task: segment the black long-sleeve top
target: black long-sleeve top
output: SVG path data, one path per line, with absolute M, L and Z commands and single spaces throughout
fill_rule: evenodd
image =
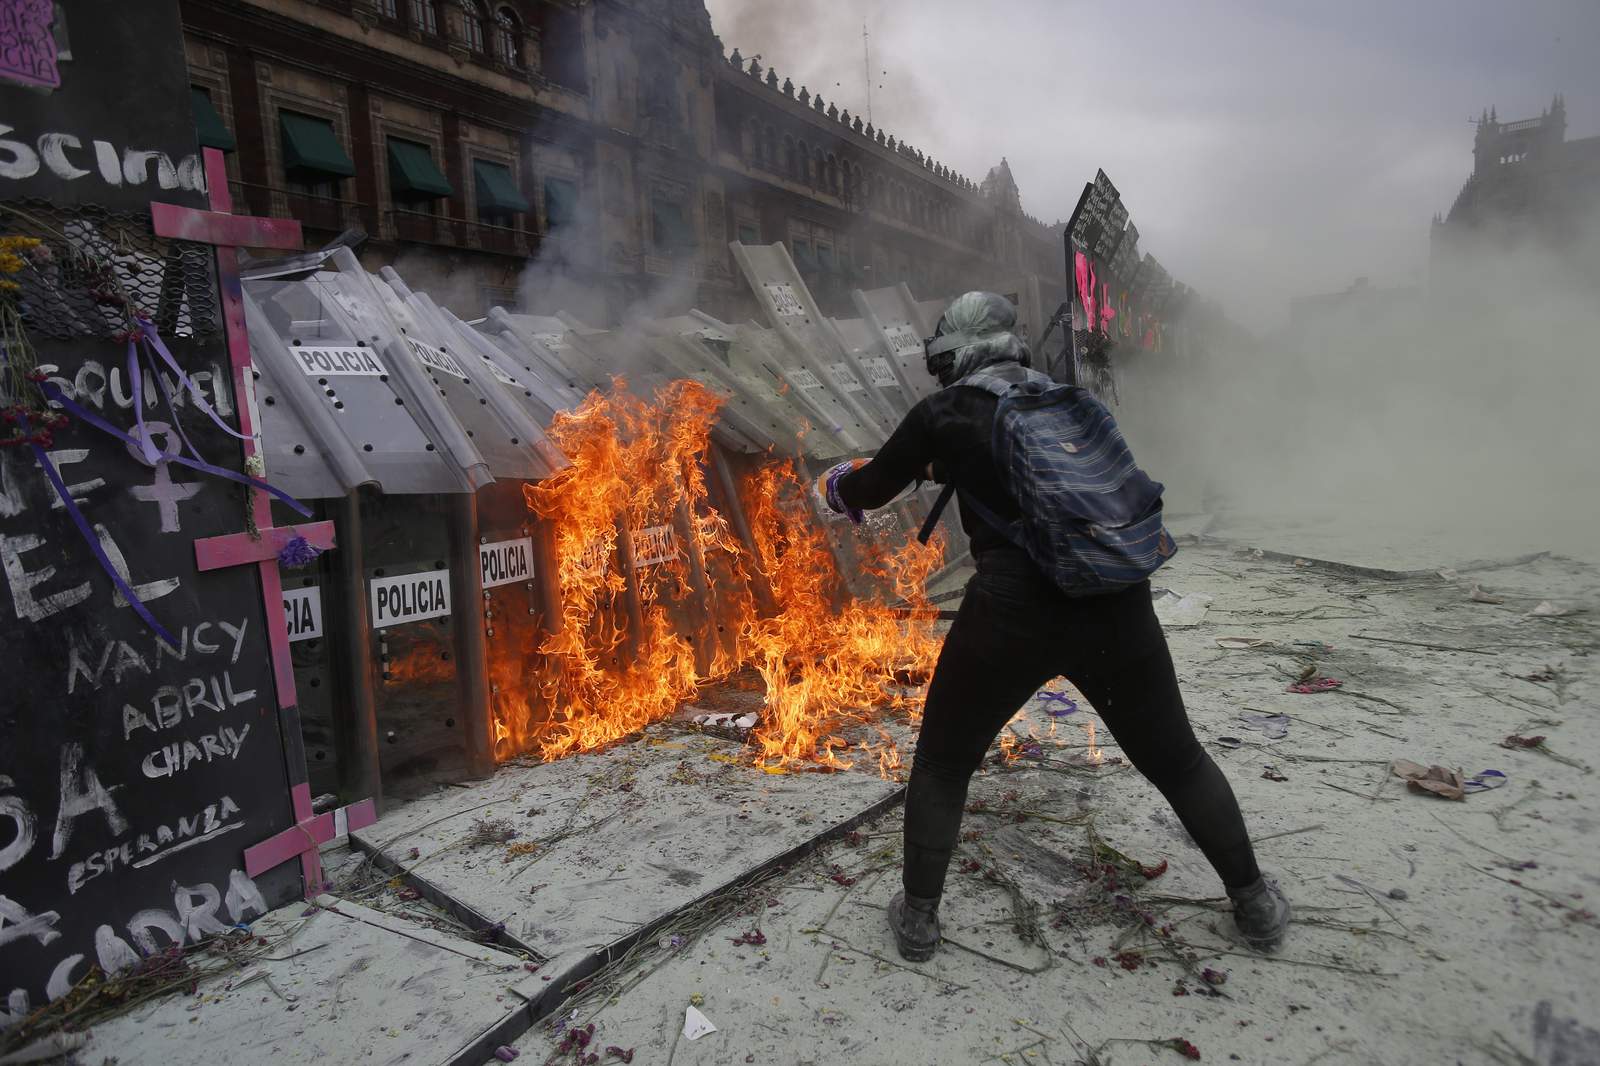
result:
M 1012 544 L 1004 535 L 976 514 L 966 503 L 970 496 L 1005 521 L 1021 517 L 1017 504 L 1005 488 L 992 449 L 992 432 L 997 400 L 993 394 L 977 388 L 958 385 L 928 395 L 911 409 L 873 460 L 838 481 L 839 497 L 849 506 L 868 510 L 884 505 L 912 481 L 925 478 L 931 462 L 935 481 L 956 484 L 962 524 L 974 554 Z

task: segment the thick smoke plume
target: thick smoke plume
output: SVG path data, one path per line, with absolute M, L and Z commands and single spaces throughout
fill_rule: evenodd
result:
M 1143 464 L 1168 485 L 1169 510 L 1215 514 L 1212 531 L 1311 555 L 1325 545 L 1331 557 L 1352 559 L 1352 552 L 1412 568 L 1543 549 L 1591 559 L 1600 554 L 1600 423 L 1594 408 L 1600 393 L 1600 217 L 1590 217 L 1553 238 L 1532 242 L 1504 232 L 1460 245 L 1435 262 L 1428 285 L 1396 292 L 1357 291 L 1333 307 L 1306 314 L 1256 348 L 1213 350 L 1184 365 L 1169 357 L 1142 358 L 1129 371 L 1118 416 Z

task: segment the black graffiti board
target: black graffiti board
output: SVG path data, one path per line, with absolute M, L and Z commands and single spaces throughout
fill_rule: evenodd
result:
M 164 187 L 153 159 L 143 183 L 111 182 L 95 167 L 93 138 L 159 151 L 175 161 L 196 151 L 175 1 L 67 2 L 64 7 L 71 50 L 58 64 L 59 89 L 25 88 L 0 70 L 0 123 L 42 157 L 57 150 L 86 176 L 52 170 L 0 177 L 0 225 L 6 235 L 43 237 L 12 296 L 49 383 L 112 427 L 153 445 L 154 463 L 121 441 L 76 419 L 40 445 L 89 531 L 81 532 L 31 447 L 0 447 L 0 980 L 0 1012 L 13 1017 L 63 993 L 95 963 L 113 970 L 149 953 L 216 933 L 294 898 L 302 886 L 293 862 L 252 880 L 243 874 L 243 849 L 292 826 L 285 752 L 258 572 L 252 565 L 198 573 L 193 541 L 246 530 L 245 494 L 235 483 L 172 463 L 184 430 L 196 451 L 221 468 L 242 468 L 241 443 L 218 428 L 169 371 L 129 371 L 127 345 L 112 340 L 103 307 L 80 290 L 98 283 L 74 256 L 85 249 L 123 280 L 135 306 L 156 317 L 173 358 L 224 423 L 238 426 L 214 283 L 198 287 L 191 276 L 183 312 L 162 317 L 153 306 L 171 287 L 144 284 L 168 263 L 206 261 L 198 245 L 183 251 L 151 235 L 148 202 L 202 203 L 194 192 Z M 162 641 L 117 589 L 105 565 L 122 577 L 173 639 Z M 0 147 L 0 169 L 18 166 L 15 144 Z M 67 130 L 68 137 L 41 148 L 40 134 Z
M 193 125 L 192 106 L 177 5 L 173 0 L 5 0 L 12 17 L 0 22 L 0 199 L 37 196 L 60 204 L 83 203 L 114 209 L 142 209 L 153 199 L 204 207 L 204 178 Z
M 1122 204 L 1122 196 L 1103 170 L 1094 171 L 1094 182 L 1084 190 L 1067 228 L 1067 234 L 1075 247 L 1095 261 L 1106 263 L 1122 238 L 1122 231 L 1128 222 L 1128 208 Z

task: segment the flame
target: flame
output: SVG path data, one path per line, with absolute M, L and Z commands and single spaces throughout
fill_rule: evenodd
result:
M 617 378 L 610 391 L 593 393 L 574 411 L 557 415 L 548 434 L 572 464 L 552 479 L 523 489 L 528 508 L 542 520 L 552 539 L 560 603 L 559 626 L 540 636 L 490 646 L 498 758 L 530 751 L 547 760 L 603 747 L 669 716 L 702 686 L 752 668 L 765 689 L 765 705 L 752 737 L 757 762 L 773 773 L 805 763 L 847 768 L 845 732 L 895 710 L 915 715 L 920 701 L 904 684 L 929 675 L 939 650 L 922 585 L 943 558 L 943 540 L 892 547 L 881 536 L 857 541 L 862 573 L 879 595 L 864 599 L 849 596 L 800 472 L 792 461 L 768 460 L 744 478 L 738 490 L 753 542 L 745 545 L 710 499 L 704 472 L 720 399 L 697 382 L 673 381 L 647 403 Z M 621 561 L 642 531 L 670 527 L 677 552 L 661 562 L 635 566 L 632 590 Z M 886 775 L 900 764 L 891 737 L 880 729 L 879 766 Z
M 423 641 L 418 641 L 401 651 L 386 658 L 383 662 L 384 680 L 386 684 L 418 683 L 422 684 L 453 681 L 455 677 L 454 663 L 449 660 L 447 651 L 443 655 L 437 645 Z
M 1102 749 L 1096 746 L 1095 735 L 1095 722 L 1091 719 L 1086 719 L 1084 723 L 1087 735 L 1087 746 L 1085 756 L 1085 762 L 1091 765 L 1101 765 L 1104 760 L 1104 753 Z

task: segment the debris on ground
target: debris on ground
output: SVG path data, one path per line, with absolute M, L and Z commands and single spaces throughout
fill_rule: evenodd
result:
M 683 1034 L 686 1039 L 693 1041 L 711 1033 L 718 1031 L 716 1026 L 696 1007 L 692 1004 L 686 1007 Z
M 1287 691 L 1291 693 L 1302 694 L 1311 694 L 1331 691 L 1342 687 L 1343 681 L 1327 677 L 1315 677 L 1308 680 L 1297 681 L 1288 686 Z
M 1426 766 L 1404 759 L 1395 759 L 1391 765 L 1391 773 L 1405 781 L 1412 791 L 1431 794 L 1448 800 L 1463 800 L 1466 794 L 1464 781 L 1459 771 L 1436 765 Z
M 1239 719 L 1244 728 L 1263 733 L 1268 740 L 1277 740 L 1288 736 L 1290 719 L 1283 713 L 1263 714 L 1241 713 Z
M 1164 629 L 1197 627 L 1204 621 L 1212 599 L 1211 595 L 1196 593 L 1182 594 L 1170 589 L 1157 589 L 1153 600 L 1156 616 Z
M 494 819 L 486 817 L 477 819 L 473 822 L 465 840 L 468 846 L 487 846 L 509 842 L 519 834 L 512 822 L 506 819 Z

